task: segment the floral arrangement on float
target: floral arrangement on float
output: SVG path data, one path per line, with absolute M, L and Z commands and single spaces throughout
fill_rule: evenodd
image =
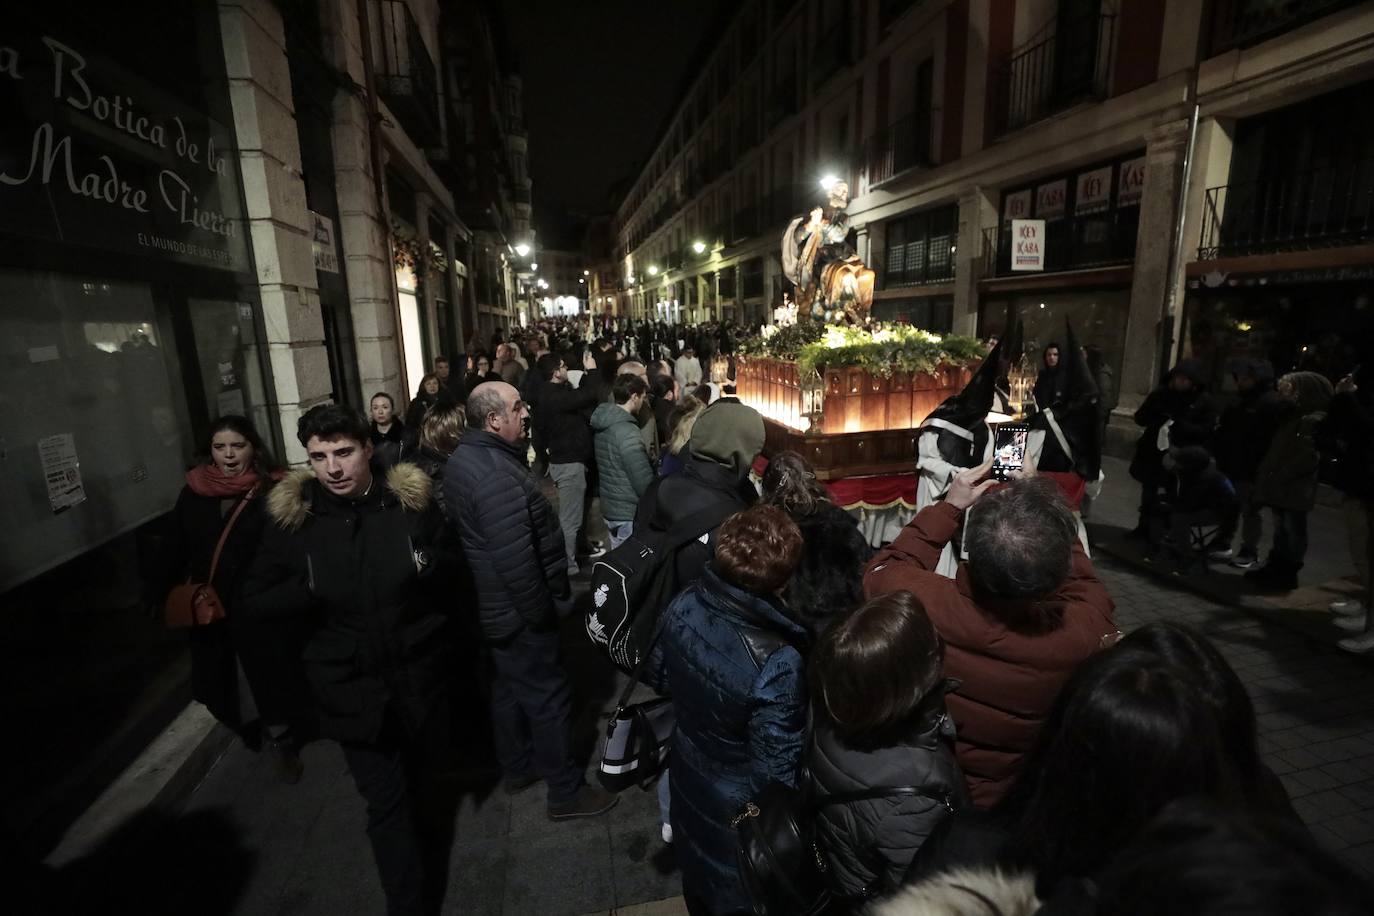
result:
M 806 373 L 823 372 L 828 368 L 855 367 L 885 378 L 897 373 L 932 373 L 942 368 L 967 366 L 982 359 L 988 351 L 976 338 L 960 335 L 940 335 L 907 325 L 877 326 L 870 328 L 801 322 L 742 342 L 739 348 L 741 355 L 791 361 Z

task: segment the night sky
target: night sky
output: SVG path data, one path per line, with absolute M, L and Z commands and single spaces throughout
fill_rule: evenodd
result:
M 726 5 L 726 0 L 600 0 L 594 3 L 563 0 L 508 0 L 500 5 L 505 14 L 507 35 L 523 78 L 536 223 L 544 233 L 562 209 L 593 214 L 611 209 L 608 190 L 619 178 L 632 177 L 654 142 L 703 37 Z

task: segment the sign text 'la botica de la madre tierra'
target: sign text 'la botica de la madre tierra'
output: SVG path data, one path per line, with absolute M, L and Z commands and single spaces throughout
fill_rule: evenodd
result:
M 237 169 L 227 135 L 206 115 L 108 64 L 99 67 L 83 52 L 47 34 L 15 48 L 0 43 L 0 115 L 10 127 L 0 140 L 0 230 L 227 269 L 242 269 L 247 265 L 239 211 Z

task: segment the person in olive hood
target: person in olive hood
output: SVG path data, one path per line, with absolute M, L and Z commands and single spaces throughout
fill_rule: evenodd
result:
M 445 819 L 453 812 L 437 801 L 433 750 L 442 746 L 446 674 L 445 609 L 455 602 L 448 580 L 456 564 L 438 508 L 432 503 L 430 477 L 410 463 L 398 463 L 381 476 L 370 463 L 373 453 L 368 424 L 358 412 L 339 405 L 320 405 L 299 419 L 298 438 L 307 451 L 310 469 L 291 472 L 267 497 L 270 520 L 244 590 L 245 612 L 259 618 L 294 617 L 309 625 L 303 657 L 322 736 L 339 741 L 347 767 L 368 807 L 367 829 L 390 913 L 420 913 L 442 892 Z

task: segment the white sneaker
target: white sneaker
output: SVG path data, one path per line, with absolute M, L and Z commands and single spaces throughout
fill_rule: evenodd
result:
M 1337 646 L 1343 650 L 1354 653 L 1361 654 L 1374 651 L 1374 631 L 1359 636 L 1342 639 L 1338 641 Z
M 665 844 L 673 844 L 673 831 L 671 825 L 666 823 L 661 825 L 661 833 L 662 839 Z
M 1362 602 L 1358 599 L 1351 598 L 1334 601 L 1328 605 L 1328 611 L 1333 614 L 1345 616 L 1352 616 L 1364 614 L 1364 608 Z
M 1361 614 L 1357 616 L 1337 616 L 1332 621 L 1333 625 L 1343 630 L 1356 633 L 1364 633 L 1367 621 L 1367 615 Z

